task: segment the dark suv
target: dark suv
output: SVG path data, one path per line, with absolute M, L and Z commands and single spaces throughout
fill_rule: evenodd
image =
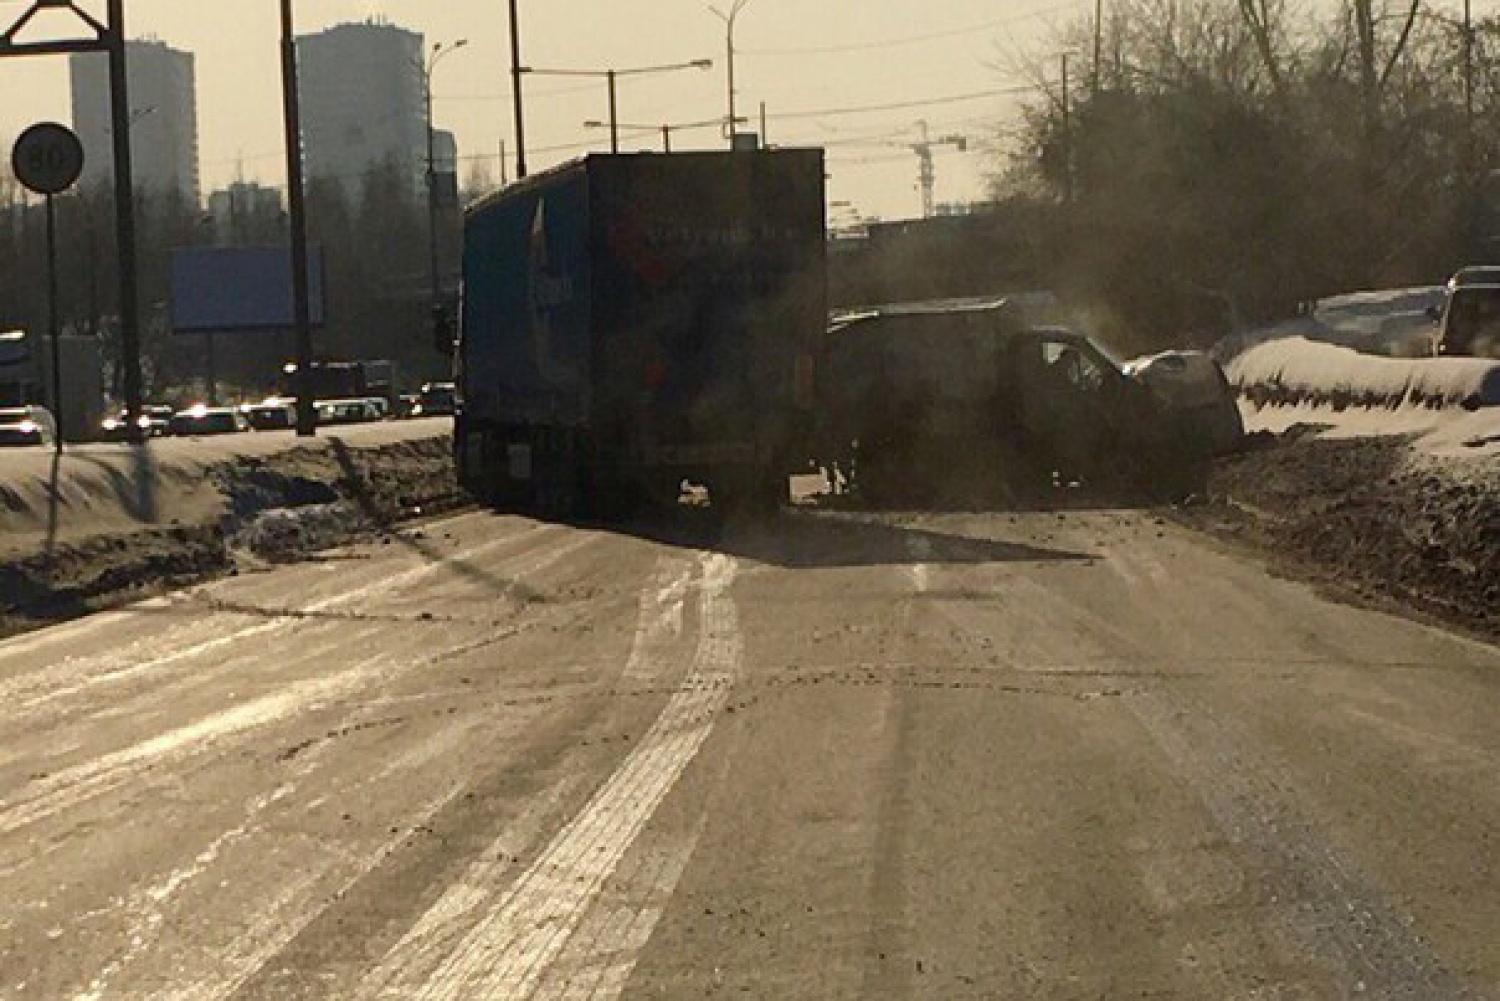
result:
M 1450 279 L 1435 345 L 1437 354 L 1444 355 L 1500 358 L 1500 267 L 1468 267 L 1460 270 Z

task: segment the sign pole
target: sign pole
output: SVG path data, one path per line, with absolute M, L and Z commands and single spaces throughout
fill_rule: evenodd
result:
M 48 271 L 48 320 L 51 356 L 50 389 L 50 400 L 55 426 L 55 452 L 62 453 L 64 436 L 64 418 L 63 414 L 60 337 L 60 325 L 58 319 L 58 290 L 54 194 L 45 194 Z
M 55 450 L 60 453 L 63 447 L 62 387 L 56 244 L 55 195 L 70 188 L 81 174 L 84 161 L 83 149 L 76 135 L 65 126 L 48 122 L 31 126 L 18 137 L 12 152 L 12 164 L 16 177 L 27 189 L 45 197 L 47 260 L 47 306 L 51 356 L 50 400 L 55 426 Z

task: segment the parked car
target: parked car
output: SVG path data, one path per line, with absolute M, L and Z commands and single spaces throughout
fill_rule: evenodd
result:
M 1500 267 L 1465 267 L 1454 274 L 1447 285 L 1447 297 L 1439 318 L 1435 342 L 1435 353 L 1444 356 L 1466 356 L 1500 358 Z
M 373 422 L 385 419 L 386 413 L 385 400 L 378 398 L 322 400 L 316 402 L 318 424 L 326 425 L 351 424 Z
M 252 428 L 258 431 L 284 430 L 296 428 L 296 406 L 295 401 L 278 398 L 270 398 L 259 403 L 242 405 L 241 411 Z
M 456 389 L 454 383 L 428 383 L 423 386 L 412 411 L 412 417 L 443 416 L 453 415 L 456 410 Z
M 27 446 L 53 446 L 56 441 L 56 423 L 50 411 L 39 405 L 0 409 L 0 447 Z
M 396 398 L 393 414 L 394 419 L 408 419 L 414 416 L 421 397 L 417 394 L 402 394 Z
M 171 434 L 171 420 L 175 413 L 172 407 L 164 405 L 145 405 L 137 422 L 143 437 L 163 437 Z M 101 440 L 114 442 L 132 440 L 134 436 L 128 434 L 128 414 L 123 410 L 116 415 L 101 422 L 100 433 Z
M 231 434 L 250 431 L 250 425 L 244 414 L 237 409 L 225 407 L 210 407 L 198 405 L 176 413 L 169 424 L 173 435 L 196 436 Z

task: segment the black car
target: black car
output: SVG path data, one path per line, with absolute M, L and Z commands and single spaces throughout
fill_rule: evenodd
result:
M 47 409 L 38 405 L 0 409 L 0 447 L 51 446 L 56 442 L 56 427 L 55 420 Z
M 429 383 L 424 385 L 412 410 L 412 417 L 443 416 L 453 415 L 456 410 L 456 386 L 452 383 Z

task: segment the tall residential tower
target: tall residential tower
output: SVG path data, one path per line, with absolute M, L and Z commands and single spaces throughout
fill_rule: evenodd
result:
M 298 39 L 303 135 L 308 179 L 339 180 L 350 193 L 359 191 L 359 182 L 369 170 L 390 163 L 409 178 L 414 195 L 425 191 L 426 126 L 422 72 L 423 36 L 375 18 L 366 22 L 343 24 Z
M 194 55 L 171 48 L 155 38 L 127 43 L 128 82 L 131 106 L 132 163 L 135 187 L 149 196 L 176 193 L 196 209 L 201 203 Z M 74 54 L 70 60 L 73 123 L 85 149 L 84 186 L 113 184 L 113 149 L 108 61 L 104 54 Z

